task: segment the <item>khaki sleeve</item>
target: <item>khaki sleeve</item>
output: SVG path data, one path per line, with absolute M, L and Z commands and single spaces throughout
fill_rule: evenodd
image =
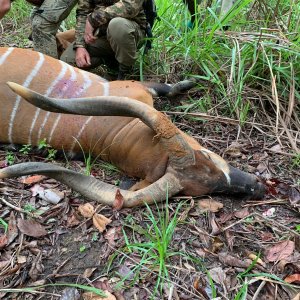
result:
M 104 24 L 106 24 L 112 19 L 116 17 L 121 17 L 131 19 L 137 16 L 140 12 L 142 8 L 143 2 L 145 0 L 120 0 L 114 4 L 105 8 L 106 9 L 100 8 L 96 8 L 89 16 L 89 20 L 92 26 L 95 28 Z
M 91 13 L 93 10 L 88 0 L 79 0 L 78 5 L 76 12 L 76 25 L 75 46 L 76 48 L 81 47 L 85 47 L 86 45 L 84 38 L 86 20 L 89 13 Z

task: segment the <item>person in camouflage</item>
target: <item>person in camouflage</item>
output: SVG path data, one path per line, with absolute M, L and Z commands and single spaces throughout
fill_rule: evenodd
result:
M 69 15 L 71 11 L 78 1 L 76 0 L 45 0 L 39 7 L 35 7 L 32 13 L 32 37 L 34 48 L 34 50 L 38 51 L 58 59 L 57 45 L 55 36 L 62 21 Z
M 119 68 L 118 79 L 124 79 L 126 75 L 130 73 L 137 58 L 139 49 L 145 36 L 145 31 L 147 23 L 145 14 L 143 8 L 143 0 L 79 0 L 77 11 L 76 33 L 75 42 L 65 50 L 60 59 L 71 64 L 75 64 L 81 68 L 93 68 L 101 64 L 112 65 L 113 62 L 117 63 Z

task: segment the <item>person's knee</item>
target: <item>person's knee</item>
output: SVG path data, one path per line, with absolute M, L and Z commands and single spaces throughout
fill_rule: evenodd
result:
M 60 60 L 72 65 L 75 65 L 76 63 L 75 61 L 76 53 L 73 46 L 74 46 L 74 41 L 73 43 L 69 45 L 65 51 L 61 54 L 60 59 Z
M 44 32 L 56 34 L 57 26 L 40 15 L 39 14 L 35 14 L 32 19 L 32 31 L 35 32 Z
M 116 42 L 123 42 L 132 35 L 132 30 L 128 25 L 128 20 L 124 18 L 120 17 L 115 17 L 117 18 L 113 18 L 109 23 L 107 31 L 108 37 L 112 39 Z

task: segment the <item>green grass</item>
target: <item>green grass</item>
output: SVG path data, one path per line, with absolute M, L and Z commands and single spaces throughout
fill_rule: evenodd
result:
M 143 61 L 143 72 L 156 76 L 162 76 L 174 81 L 191 76 L 198 78 L 204 99 L 207 99 L 207 93 L 213 101 L 201 107 L 201 112 L 204 108 L 208 111 L 217 105 L 219 114 L 239 119 L 242 124 L 254 115 L 261 106 L 258 95 L 260 95 L 272 113 L 279 113 L 283 115 L 288 109 L 291 90 L 295 93 L 294 100 L 299 102 L 300 94 L 300 39 L 297 33 L 300 29 L 299 14 L 299 6 L 296 2 L 285 1 L 258 2 L 249 0 L 239 0 L 225 16 L 219 17 L 217 8 L 214 0 L 211 7 L 200 6 L 197 16 L 198 21 L 192 30 L 188 29 L 185 25 L 189 19 L 187 11 L 181 1 L 175 0 L 171 5 L 166 1 L 156 0 L 161 19 L 154 27 L 154 34 L 153 49 Z M 190 105 L 189 110 L 198 111 L 199 105 Z M 230 25 L 230 31 L 223 31 L 223 25 Z M 279 27 L 278 23 L 288 24 L 288 27 Z M 277 94 L 272 96 L 272 91 L 276 90 Z M 161 60 L 167 62 L 162 64 Z M 294 126 L 298 127 L 295 121 Z
M 174 212 L 170 212 L 168 205 L 168 197 L 165 204 L 162 208 L 157 207 L 150 207 L 146 204 L 146 211 L 143 218 L 145 226 L 141 226 L 134 220 L 128 218 L 123 230 L 124 237 L 126 245 L 123 250 L 123 254 L 117 254 L 111 259 L 119 258 L 120 264 L 127 257 L 140 257 L 139 262 L 135 262 L 134 266 L 125 278 L 122 279 L 118 286 L 129 286 L 138 285 L 140 280 L 142 281 L 149 276 L 154 276 L 156 281 L 154 289 L 151 294 L 153 298 L 158 295 L 162 295 L 164 286 L 170 286 L 172 282 L 171 280 L 170 271 L 172 268 L 172 259 L 178 260 L 179 257 L 191 262 L 198 264 L 202 267 L 202 261 L 189 256 L 186 254 L 172 249 L 172 241 L 176 228 L 179 223 L 179 212 L 182 207 L 182 203 L 179 204 Z M 128 235 L 128 229 L 130 229 L 130 235 Z

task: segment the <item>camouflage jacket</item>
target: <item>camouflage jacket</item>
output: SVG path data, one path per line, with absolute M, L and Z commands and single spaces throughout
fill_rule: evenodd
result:
M 102 36 L 106 34 L 107 27 L 110 20 L 116 17 L 122 17 L 133 20 L 139 24 L 142 28 L 146 28 L 146 17 L 143 8 L 143 4 L 144 0 L 79 0 L 77 11 L 76 32 L 76 36 L 75 47 L 85 47 L 84 34 L 85 30 L 86 18 L 88 18 L 90 22 L 98 36 Z

